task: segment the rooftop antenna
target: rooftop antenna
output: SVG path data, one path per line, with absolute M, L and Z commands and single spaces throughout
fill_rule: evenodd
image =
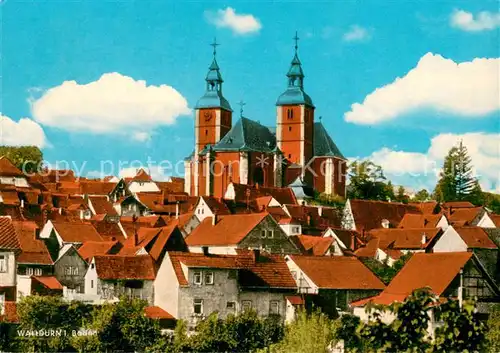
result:
M 246 104 L 243 100 L 239 100 L 241 101 L 237 104 L 240 105 L 240 117 L 243 117 L 243 108 Z

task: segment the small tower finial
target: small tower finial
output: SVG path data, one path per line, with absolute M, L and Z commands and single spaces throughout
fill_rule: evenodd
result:
M 237 104 L 240 105 L 240 117 L 243 117 L 243 108 L 246 104 L 243 100 L 239 100 L 241 101 Z
M 297 52 L 298 48 L 298 42 L 300 38 L 298 36 L 298 32 L 296 31 L 294 38 L 293 38 L 295 42 L 295 52 Z
M 218 42 L 217 44 L 216 37 L 214 37 L 214 42 L 209 45 L 213 47 L 213 54 L 215 58 L 216 55 L 216 47 L 220 45 Z

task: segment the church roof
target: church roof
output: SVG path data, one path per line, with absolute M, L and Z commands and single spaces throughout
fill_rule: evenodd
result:
M 276 147 L 276 138 L 268 128 L 255 121 L 242 117 L 235 124 L 229 132 L 215 145 L 211 146 L 213 151 L 254 151 L 266 153 L 274 152 Z
M 285 92 L 280 95 L 278 99 L 276 104 L 277 106 L 286 105 L 293 105 L 295 104 L 306 105 L 314 107 L 311 97 L 305 93 L 303 89 L 299 87 L 289 87 Z
M 316 122 L 314 125 L 314 156 L 321 157 L 321 156 L 336 157 L 343 159 L 345 158 L 331 138 L 321 122 Z
M 312 188 L 306 184 L 301 176 L 298 176 L 292 183 L 288 185 L 289 189 L 290 187 L 298 200 L 299 199 L 311 198 L 314 196 L 314 192 L 313 188 Z
M 221 91 L 214 90 L 216 91 L 208 91 L 198 100 L 196 104 L 195 109 L 210 108 L 222 108 L 229 111 L 232 111 L 230 104 L 223 96 Z

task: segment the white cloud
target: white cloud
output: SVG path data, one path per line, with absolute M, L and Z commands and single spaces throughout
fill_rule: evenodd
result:
M 351 25 L 349 29 L 343 36 L 343 40 L 349 42 L 359 41 L 363 41 L 369 39 L 370 37 L 370 32 L 365 28 L 358 25 Z
M 46 147 L 48 144 L 45 134 L 41 126 L 32 120 L 27 118 L 23 118 L 18 121 L 15 121 L 9 117 L 0 113 L 0 145 L 13 146 L 19 146 L 28 145 L 40 147 Z
M 257 18 L 250 14 L 237 14 L 235 10 L 230 7 L 225 8 L 227 9 L 220 9 L 215 13 L 207 11 L 206 16 L 209 22 L 220 28 L 227 28 L 231 29 L 234 33 L 240 35 L 253 33 L 257 32 L 262 28 L 262 24 Z
M 458 28 L 465 31 L 476 32 L 487 30 L 493 30 L 500 26 L 500 13 L 493 13 L 486 11 L 479 12 L 476 16 L 469 12 L 462 10 L 454 10 L 450 17 L 450 23 L 453 27 Z
M 430 109 L 459 116 L 472 118 L 489 114 L 500 109 L 499 82 L 499 75 L 500 59 L 477 58 L 469 62 L 456 63 L 439 55 L 427 53 L 419 61 L 416 67 L 411 70 L 401 78 L 397 78 L 392 83 L 376 89 L 364 98 L 363 103 L 355 103 L 351 106 L 351 110 L 344 115 L 345 121 L 361 124 L 374 124 L 392 120 L 402 115 L 421 109 Z
M 388 178 L 397 184 L 413 186 L 417 189 L 425 186 L 431 191 L 434 187 L 443 164 L 444 158 L 450 149 L 458 144 L 460 140 L 464 143 L 472 160 L 473 167 L 484 191 L 500 191 L 500 138 L 500 134 L 484 133 L 478 133 L 454 134 L 449 133 L 436 135 L 431 141 L 430 147 L 426 153 L 422 153 L 393 150 L 385 147 L 373 153 L 366 158 L 383 167 L 384 172 Z
M 139 131 L 132 134 L 132 139 L 139 142 L 147 142 L 151 140 L 151 134 L 147 132 L 143 132 Z
M 180 93 L 171 86 L 163 85 L 147 85 L 145 81 L 131 78 L 115 72 L 103 74 L 98 80 L 87 84 L 80 84 L 74 81 L 65 81 L 60 85 L 47 90 L 39 99 L 30 101 L 34 119 L 41 124 L 66 130 L 79 132 L 88 131 L 96 133 L 112 133 L 129 132 L 134 129 L 142 129 L 162 125 L 174 124 L 178 116 L 191 114 L 187 101 Z

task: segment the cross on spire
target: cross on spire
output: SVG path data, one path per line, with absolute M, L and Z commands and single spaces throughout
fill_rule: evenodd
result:
M 243 108 L 246 104 L 243 100 L 239 100 L 241 101 L 237 104 L 240 105 L 240 117 L 243 117 Z
M 213 54 L 215 58 L 216 55 L 216 47 L 220 45 L 221 44 L 217 43 L 216 38 L 215 36 L 214 39 L 213 43 L 212 43 L 209 45 L 213 47 Z
M 301 39 L 298 37 L 298 33 L 296 30 L 295 36 L 293 38 L 295 42 L 295 50 L 297 53 L 298 47 L 298 41 Z

